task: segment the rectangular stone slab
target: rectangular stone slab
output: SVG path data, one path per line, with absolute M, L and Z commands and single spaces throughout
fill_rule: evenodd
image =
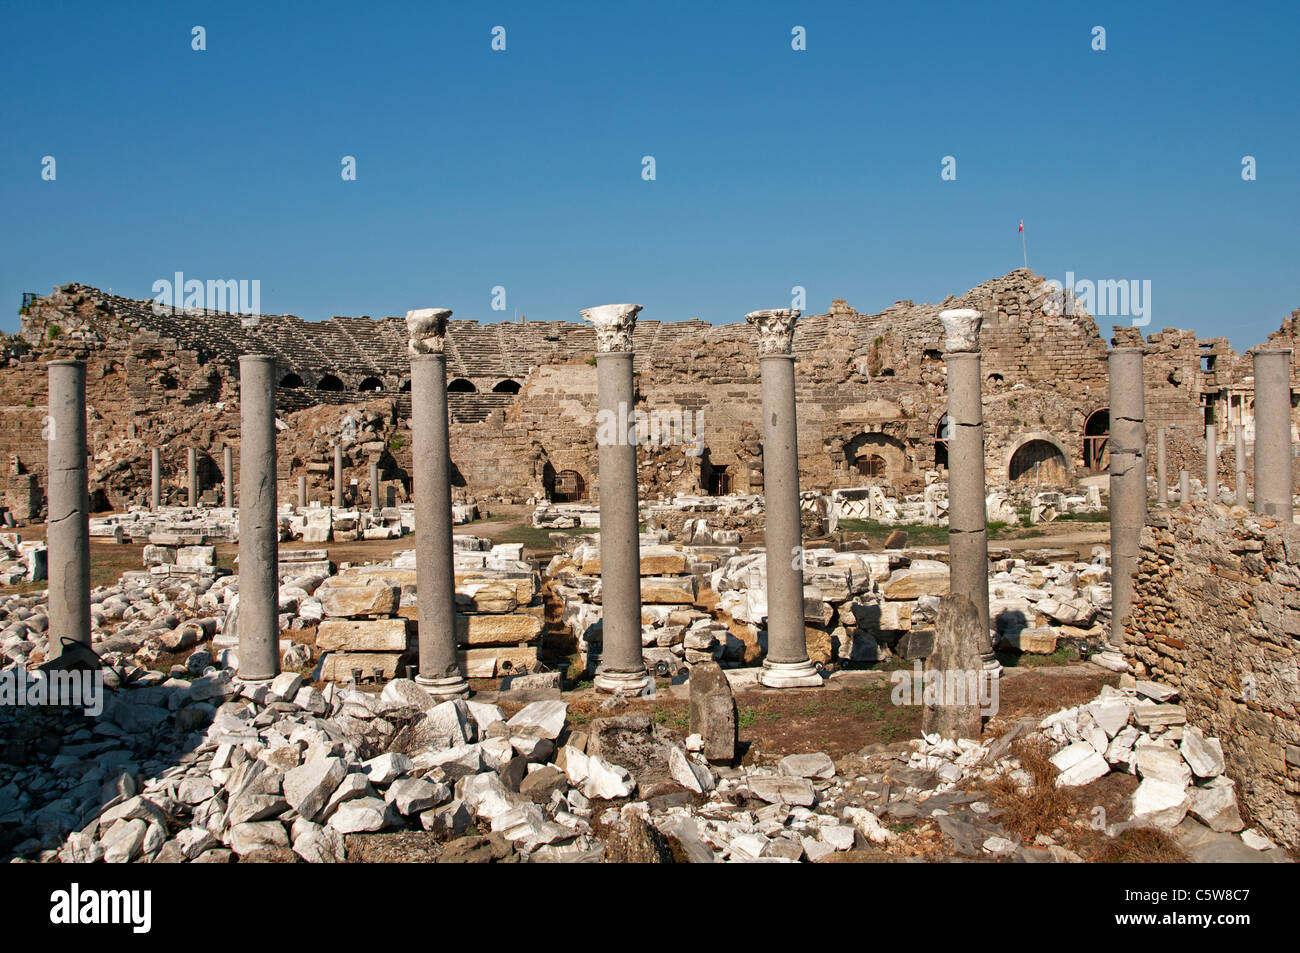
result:
M 328 619 L 321 622 L 317 630 L 316 639 L 317 648 L 322 651 L 348 650 L 353 651 L 406 651 L 409 641 L 408 624 L 405 619 L 360 620 Z
M 538 641 L 545 629 L 545 619 L 533 615 L 512 614 L 508 615 L 477 615 L 471 616 L 457 615 L 457 645 L 468 645 L 472 647 L 494 645 L 511 646 Z
M 349 617 L 370 615 L 385 616 L 395 613 L 399 605 L 400 587 L 376 583 L 371 585 L 341 586 L 332 584 L 320 586 L 316 593 L 322 604 L 325 615 L 329 617 Z
M 537 648 L 499 648 L 471 648 L 462 650 L 457 653 L 458 662 L 466 676 L 472 678 L 490 678 L 521 671 L 526 667 L 531 671 L 537 661 Z
M 414 664 L 414 657 L 404 652 L 330 652 L 323 660 L 322 680 L 345 681 L 351 678 L 352 668 L 360 668 L 365 678 L 370 678 L 376 668 L 382 669 L 382 677 L 389 679 L 396 677 L 403 659 L 408 659 Z
M 679 577 L 644 577 L 640 580 L 641 598 L 642 602 L 648 604 L 694 604 L 698 582 L 695 576 L 681 576 Z

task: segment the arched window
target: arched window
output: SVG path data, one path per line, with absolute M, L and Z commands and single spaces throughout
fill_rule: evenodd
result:
M 339 392 L 343 391 L 344 387 L 341 379 L 332 374 L 326 374 L 320 380 L 317 385 L 317 389 L 324 391 Z
M 521 387 L 519 382 L 514 380 L 507 379 L 499 382 L 493 388 L 493 393 L 519 394 Z
M 937 423 L 935 433 L 935 468 L 948 468 L 949 464 L 948 444 L 949 436 L 949 420 L 948 415 L 944 414 Z
M 290 389 L 301 388 L 304 383 L 301 377 L 296 373 L 291 372 L 283 377 L 280 381 L 278 386 L 282 389 Z
M 586 485 L 582 475 L 573 469 L 560 470 L 556 475 L 552 497 L 553 502 L 574 502 L 584 499 L 586 494 Z
M 1108 408 L 1103 408 L 1089 415 L 1085 423 L 1083 445 L 1083 466 L 1094 473 L 1105 469 L 1108 463 L 1109 417 Z
M 470 380 L 459 378 L 451 381 L 448 385 L 447 389 L 449 393 L 470 393 L 477 392 L 477 388 Z

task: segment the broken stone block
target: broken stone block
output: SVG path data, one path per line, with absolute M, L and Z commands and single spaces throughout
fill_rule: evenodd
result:
M 363 767 L 367 773 L 371 783 L 377 786 L 382 787 L 389 784 L 412 771 L 414 766 L 410 758 L 403 754 L 390 752 L 364 762 Z
M 538 641 L 545 630 L 545 619 L 540 616 L 516 614 L 457 616 L 457 644 L 477 647 L 497 645 L 509 646 Z
M 377 831 L 389 825 L 389 808 L 385 801 L 373 797 L 364 797 L 343 802 L 329 819 L 329 826 L 341 834 L 359 833 Z
M 1144 728 L 1148 728 L 1156 726 L 1173 726 L 1186 724 L 1186 715 L 1185 710 L 1182 706 L 1149 702 L 1138 702 L 1134 709 L 1134 721 L 1137 726 Z
M 361 620 L 327 619 L 321 622 L 316 632 L 316 646 L 321 651 L 380 652 L 403 652 L 407 650 L 410 639 L 407 619 L 391 619 Z
M 769 803 L 795 806 L 812 807 L 816 802 L 816 793 L 810 781 L 800 778 L 752 775 L 746 781 L 753 796 Z
M 1181 785 L 1151 778 L 1142 781 L 1132 795 L 1132 814 L 1135 819 L 1140 819 L 1160 827 L 1172 828 L 1181 822 L 1186 815 L 1190 804 L 1190 799 L 1185 788 Z
M 670 748 L 668 758 L 669 769 L 672 778 L 688 790 L 701 794 L 713 789 L 715 782 L 711 771 L 706 767 L 695 763 L 679 748 L 674 745 Z
M 1217 777 L 1223 773 L 1225 765 L 1221 742 L 1216 738 L 1206 738 L 1200 729 L 1189 725 L 1184 730 L 1180 748 L 1181 754 L 1193 773 L 1199 778 L 1205 779 Z
M 917 560 L 907 568 L 895 571 L 890 576 L 880 587 L 882 596 L 889 601 L 914 600 L 924 595 L 938 596 L 947 594 L 949 590 L 949 568 L 941 563 Z
M 1024 653 L 1049 655 L 1055 652 L 1057 647 L 1057 633 L 1053 628 L 1043 627 L 1041 628 L 1027 628 L 1016 631 L 1008 631 L 1001 636 L 1000 647 Z
M 783 776 L 802 778 L 817 778 L 826 779 L 834 777 L 836 773 L 836 768 L 832 759 L 826 753 L 815 753 L 811 754 L 795 754 L 784 757 L 778 764 L 778 770 Z
M 1240 815 L 1234 785 L 1228 778 L 1220 777 L 1210 784 L 1203 787 L 1195 787 L 1190 790 L 1191 802 L 1189 813 L 1216 832 L 1239 832 L 1245 825 Z
M 236 855 L 242 857 L 258 849 L 275 848 L 289 849 L 290 845 L 288 837 L 282 824 L 277 821 L 260 821 L 235 824 L 229 831 L 228 840 L 229 845 Z
M 661 604 L 693 604 L 696 598 L 698 582 L 697 577 L 690 575 L 677 577 L 642 577 L 640 583 L 642 603 L 646 605 Z
M 1163 781 L 1172 785 L 1178 785 L 1185 788 L 1191 783 L 1192 772 L 1180 753 L 1176 750 L 1151 745 L 1135 749 L 1134 760 L 1139 778 Z
M 512 729 L 537 728 L 544 737 L 552 740 L 558 738 L 563 729 L 567 714 L 567 703 L 558 701 L 545 700 L 529 703 L 507 722 L 507 726 Z
M 708 761 L 716 763 L 730 763 L 735 758 L 736 734 L 736 708 L 730 685 L 721 667 L 715 662 L 703 662 L 693 666 L 690 673 L 689 731 L 701 737 L 703 754 Z
M 325 616 L 339 618 L 363 616 L 385 616 L 395 614 L 399 606 L 400 587 L 372 583 L 367 585 L 349 585 L 327 584 L 320 586 L 315 594 L 322 604 Z
M 1051 763 L 1058 768 L 1059 773 L 1055 783 L 1059 787 L 1082 786 L 1109 773 L 1110 767 L 1104 757 L 1096 751 L 1093 745 L 1085 741 L 1080 741 L 1069 745 L 1050 759 Z

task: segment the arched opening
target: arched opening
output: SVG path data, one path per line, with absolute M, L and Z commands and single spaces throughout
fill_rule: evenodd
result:
M 358 387 L 359 392 L 377 392 L 383 390 L 383 384 L 377 377 L 371 376 L 362 380 Z
M 579 501 L 585 498 L 586 492 L 586 483 L 582 476 L 576 470 L 567 469 L 559 471 L 555 476 L 554 487 L 552 494 L 553 502 L 562 503 Z
M 522 387 L 518 381 L 507 379 L 497 383 L 493 388 L 493 393 L 518 394 Z
M 344 390 L 343 382 L 340 378 L 332 374 L 326 374 L 320 380 L 317 385 L 317 390 L 336 392 L 340 392 Z
M 448 385 L 447 389 L 449 393 L 470 393 L 477 392 L 477 388 L 470 380 L 459 378 L 451 381 Z
M 948 443 L 949 437 L 949 417 L 945 413 L 936 424 L 934 455 L 936 468 L 947 469 L 949 465 Z
M 178 383 L 175 377 L 168 373 L 165 373 L 160 377 L 159 382 L 163 389 L 169 391 L 178 389 Z
M 1070 477 L 1065 456 L 1057 445 L 1044 439 L 1029 439 L 1018 448 L 1012 456 L 1008 469 L 1009 481 L 1015 483 L 1026 483 L 1036 485 L 1065 485 Z
M 411 381 L 408 379 L 402 382 L 399 388 L 399 393 L 407 393 L 411 391 Z
M 290 389 L 301 388 L 304 384 L 303 380 L 297 373 L 291 372 L 283 377 L 280 381 L 278 386 L 282 389 Z
M 879 479 L 901 479 L 908 467 L 906 450 L 901 442 L 883 433 L 861 433 L 844 444 L 844 465 L 856 482 L 856 477 L 867 477 Z
M 1093 412 L 1085 421 L 1083 444 L 1083 466 L 1093 473 L 1103 471 L 1108 465 L 1109 415 L 1107 407 Z

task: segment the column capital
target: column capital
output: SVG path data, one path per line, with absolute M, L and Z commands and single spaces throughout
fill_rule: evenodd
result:
M 939 317 L 945 331 L 945 352 L 949 354 L 964 353 L 979 353 L 979 333 L 982 322 L 982 312 L 972 309 L 950 309 L 940 312 Z
M 596 333 L 598 353 L 629 352 L 633 350 L 632 337 L 637 315 L 642 309 L 643 305 L 624 303 L 603 305 L 581 310 L 580 314 L 583 319 L 593 324 Z
M 410 354 L 443 354 L 448 319 L 452 313 L 451 309 L 433 307 L 407 311 L 406 322 L 408 333 L 408 350 Z
M 801 314 L 799 309 L 767 309 L 751 312 L 746 315 L 746 321 L 756 326 L 759 333 L 759 352 L 761 356 L 772 355 L 788 355 L 792 353 L 794 326 Z

